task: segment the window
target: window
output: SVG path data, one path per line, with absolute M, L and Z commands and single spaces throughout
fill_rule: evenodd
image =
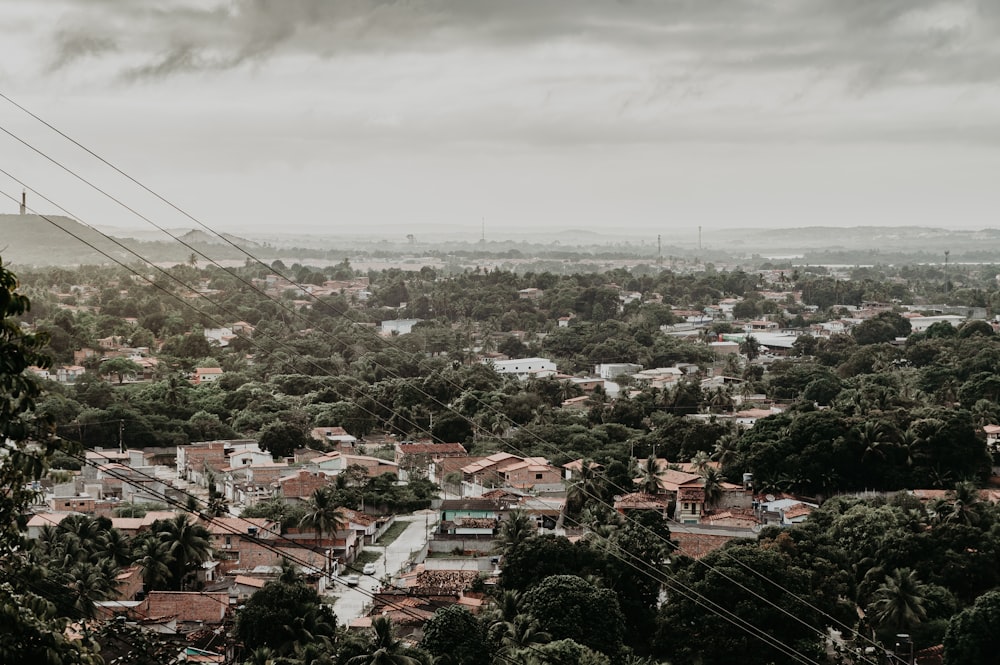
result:
M 535 479 L 537 480 L 541 480 L 543 478 L 543 474 L 539 473 L 536 473 L 535 475 Z

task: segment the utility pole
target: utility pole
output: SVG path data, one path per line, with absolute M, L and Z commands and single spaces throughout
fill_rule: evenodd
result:
M 119 422 L 119 453 L 124 453 L 125 452 L 123 436 L 124 430 L 124 421 L 122 418 Z

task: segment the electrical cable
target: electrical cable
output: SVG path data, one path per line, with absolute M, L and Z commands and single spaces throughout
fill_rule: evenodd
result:
M 135 274 L 140 277 L 143 277 L 137 273 L 133 270 L 127 266 L 118 261 L 112 257 L 111 257 L 101 250 L 100 250 L 91 244 L 84 241 L 74 234 L 55 223 L 54 220 L 49 219 L 44 216 L 41 216 L 51 223 L 61 229 L 80 240 L 89 246 L 93 249 L 100 252 L 120 265 L 125 268 L 131 271 Z M 112 239 L 110 239 L 114 242 L 131 253 L 147 263 L 151 265 L 152 265 L 152 262 L 151 262 L 132 250 L 129 249 L 118 243 Z M 181 285 L 187 287 L 185 288 L 193 289 L 193 287 L 182 282 L 176 278 L 171 275 L 170 277 L 176 281 L 178 281 Z M 768 603 L 773 605 L 779 609 L 783 609 L 778 606 L 764 598 L 759 596 L 759 594 L 754 594 L 757 595 L 762 600 L 763 600 Z M 801 618 L 800 618 L 795 615 L 793 615 L 786 610 L 782 610 L 784 611 L 790 616 L 801 622 Z M 48 201 L 54 205 L 56 205 L 61 208 L 61 206 L 59 206 L 53 202 L 49 199 L 39 194 L 44 199 Z M 16 202 L 16 199 L 8 194 L 4 193 L 4 195 L 13 200 Z M 190 304 L 185 302 L 186 301 L 181 300 L 182 303 L 187 306 L 192 307 L 193 310 L 194 308 Z M 148 281 L 152 284 L 157 287 L 159 287 L 160 286 L 151 281 L 147 279 L 146 281 Z M 205 315 L 203 311 L 201 310 L 196 310 L 198 309 L 194 310 L 197 311 L 203 315 Z M 436 399 L 429 395 L 426 395 L 435 401 L 437 401 Z M 208 299 L 207 296 L 202 296 L 209 300 L 209 302 L 214 302 L 210 300 L 212 299 Z M 544 443 L 548 445 L 553 445 L 543 441 L 541 442 Z M 171 293 L 172 296 L 179 299 L 178 297 Z M 370 415 L 377 415 L 373 413 L 369 411 Z M 415 424 L 411 422 L 411 424 L 412 424 L 419 429 L 419 427 L 415 425 Z M 822 634 L 818 629 L 817 630 L 818 633 Z M 321 368 L 320 367 L 321 371 L 326 371 Z M 730 578 L 730 581 L 736 582 Z M 6 174 L 10 177 L 13 177 L 8 174 Z M 171 292 L 166 291 L 165 292 L 169 293 Z M 277 340 L 273 340 L 277 342 L 279 341 Z M 69 215 L 68 211 L 64 211 L 68 213 Z M 204 294 L 200 294 L 198 295 L 202 295 Z M 99 231 L 96 232 L 100 233 Z M 161 290 L 163 290 L 162 287 Z M 752 590 L 751 593 L 753 593 Z M 91 228 L 93 227 L 88 227 Z M 212 303 L 215 304 L 217 303 Z
M 250 258 L 252 258 L 262 265 L 267 265 L 265 264 L 250 253 L 247 252 L 242 248 L 236 245 L 223 236 L 214 232 L 192 216 L 171 203 L 151 190 L 132 178 L 116 167 L 107 162 L 88 149 L 84 148 L 89 153 L 97 157 L 120 173 L 145 189 L 151 193 L 158 198 L 177 210 L 197 223 L 204 228 L 205 228 L 221 238 L 234 247 L 238 249 Z M 46 155 L 29 144 L 13 134 L 4 128 L 0 127 L 0 129 L 34 151 L 50 160 L 55 163 L 68 172 L 69 172 L 79 179 L 80 179 L 89 184 L 93 187 L 113 200 L 114 200 L 125 207 L 138 216 L 157 227 L 158 228 L 162 228 L 157 225 L 149 220 L 147 218 L 136 212 L 124 204 L 123 204 L 114 197 L 109 194 L 103 190 L 97 187 L 73 172 L 66 167 Z M 30 114 L 34 117 L 45 124 L 65 137 L 65 135 L 61 132 L 50 125 L 49 125 L 33 114 Z M 764 579 L 766 579 L 780 588 L 784 588 L 777 583 L 770 579 L 765 577 Z M 175 238 L 179 242 L 189 248 L 191 247 L 179 239 Z M 0 92 L 0 97 L 2 97 L 13 103 L 10 99 L 1 93 Z M 319 302 L 326 302 L 317 298 L 311 294 L 308 294 L 315 299 Z M 786 592 L 795 597 L 795 595 L 785 589 Z M 794 614 L 789 613 L 789 617 L 790 616 L 797 618 Z M 763 575 L 754 571 L 756 575 L 757 574 L 762 576 Z M 802 602 L 807 602 L 802 599 L 798 599 Z M 296 283 L 292 280 L 288 280 L 294 284 Z M 203 257 L 208 258 L 203 254 L 201 254 Z M 279 302 L 273 299 L 271 301 Z M 304 291 L 305 293 L 309 293 L 308 291 Z M 338 313 L 343 314 L 343 311 Z M 18 107 L 23 109 L 24 111 L 23 107 Z M 218 266 L 221 268 L 223 266 Z M 229 272 L 232 274 L 230 271 L 226 271 Z M 299 285 L 301 289 L 301 285 Z M 76 143 L 75 141 L 72 142 Z

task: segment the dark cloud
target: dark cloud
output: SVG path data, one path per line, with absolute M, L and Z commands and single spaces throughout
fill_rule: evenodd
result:
M 192 71 L 225 69 L 283 54 L 307 54 L 326 59 L 346 54 L 471 49 L 510 49 L 514 58 L 519 48 L 567 39 L 653 56 L 684 55 L 704 70 L 736 74 L 793 70 L 838 71 L 847 78 L 850 91 L 862 95 L 883 87 L 919 83 L 975 83 L 1000 77 L 1000 11 L 991 0 L 710 0 L 574 0 L 570 2 L 540 2 L 536 0 L 317 0 L 238 0 L 202 9 L 178 2 L 174 7 L 151 3 L 71 0 L 81 7 L 66 14 L 55 37 L 54 67 L 66 67 L 83 56 L 98 57 L 113 50 L 127 52 L 134 63 L 123 74 L 131 80 Z M 922 14 L 970 14 L 972 20 L 937 24 L 916 19 Z
M 118 50 L 116 40 L 108 36 L 99 36 L 77 32 L 59 33 L 55 36 L 55 50 L 49 66 L 50 71 L 58 70 L 80 59 L 90 56 L 97 56 Z

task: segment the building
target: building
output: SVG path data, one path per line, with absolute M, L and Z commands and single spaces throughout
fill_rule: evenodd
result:
M 498 374 L 509 374 L 517 376 L 520 380 L 526 380 L 530 378 L 543 378 L 554 376 L 557 372 L 556 364 L 550 360 L 545 358 L 536 357 L 504 360 L 483 360 L 484 364 L 490 365 Z
M 399 319 L 380 322 L 380 334 L 387 336 L 409 334 L 414 326 L 422 321 L 422 319 Z
M 607 380 L 612 380 L 620 376 L 625 375 L 634 374 L 642 370 L 642 365 L 631 363 L 607 363 L 595 365 L 594 373 L 600 377 Z

